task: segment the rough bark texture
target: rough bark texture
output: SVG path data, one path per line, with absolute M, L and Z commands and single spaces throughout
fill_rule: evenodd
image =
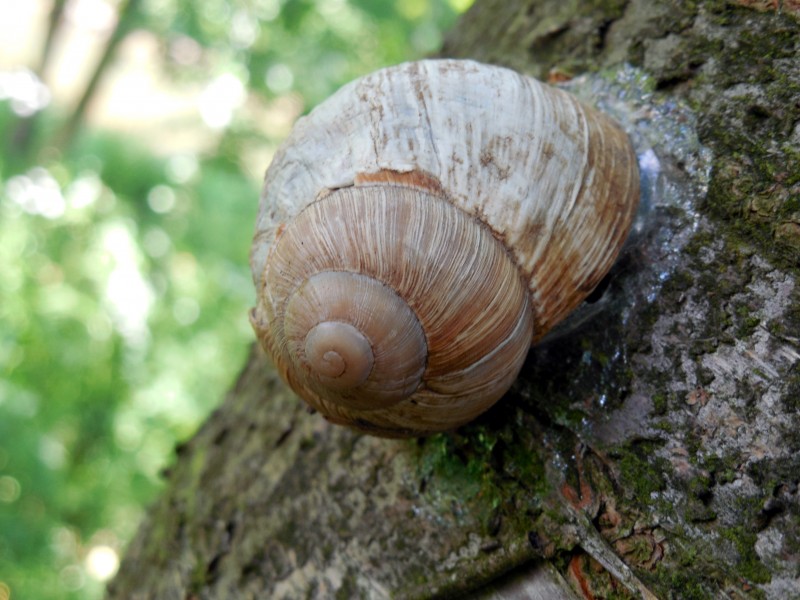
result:
M 504 64 L 541 78 L 588 71 L 627 62 L 647 71 L 657 82 L 654 94 L 686 100 L 699 115 L 699 133 L 714 155 L 712 178 L 692 240 L 656 299 L 631 311 L 607 310 L 597 320 L 531 352 L 518 384 L 495 409 L 458 432 L 410 442 L 379 440 L 327 425 L 319 416 L 307 414 L 275 377 L 259 351 L 254 350 L 238 384 L 193 440 L 180 447 L 163 496 L 150 511 L 109 590 L 110 598 L 327 598 L 456 596 L 517 568 L 515 586 L 533 562 L 549 561 L 584 597 L 800 597 L 800 294 L 796 282 L 800 245 L 800 7 L 796 2 L 655 2 L 648 0 L 593 2 L 478 0 L 449 37 L 442 54 Z M 497 587 L 479 597 L 501 597 Z

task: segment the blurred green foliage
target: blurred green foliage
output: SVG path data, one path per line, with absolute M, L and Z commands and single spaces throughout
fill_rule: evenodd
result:
M 188 437 L 222 397 L 244 361 L 252 336 L 246 314 L 254 299 L 247 261 L 261 173 L 254 173 L 241 158 L 243 147 L 275 148 L 277 134 L 261 133 L 236 112 L 222 126 L 215 147 L 204 154 L 158 155 L 141 140 L 84 128 L 65 132 L 65 124 L 85 117 L 55 104 L 34 115 L 24 115 L 7 89 L 0 107 L 0 138 L 5 144 L 0 160 L 0 599 L 98 598 L 113 560 L 133 534 L 142 511 L 160 489 L 160 470 L 171 461 L 174 444 Z M 224 74 L 236 76 L 249 96 L 266 104 L 291 94 L 309 108 L 346 81 L 381 66 L 424 55 L 438 48 L 442 35 L 470 0 L 210 0 L 132 0 L 120 6 L 118 33 L 146 29 L 159 37 L 163 69 L 178 83 L 207 83 Z

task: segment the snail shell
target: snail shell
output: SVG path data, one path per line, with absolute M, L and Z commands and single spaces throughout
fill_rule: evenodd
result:
M 530 346 L 569 313 L 594 289 L 612 264 L 627 235 L 638 204 L 639 180 L 635 154 L 625 133 L 613 121 L 565 93 L 506 69 L 458 60 L 430 60 L 387 68 L 348 84 L 298 122 L 267 170 L 250 261 L 258 297 L 250 319 L 261 343 L 293 390 L 329 420 L 382 436 L 414 436 L 456 428 L 485 411 L 505 393 L 519 373 Z

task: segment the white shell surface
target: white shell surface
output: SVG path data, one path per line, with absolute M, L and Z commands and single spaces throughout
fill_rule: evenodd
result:
M 353 185 L 359 176 L 385 171 L 422 172 L 438 181 L 448 201 L 487 224 L 513 257 L 529 287 L 534 315 L 534 338 L 538 338 L 576 306 L 594 288 L 610 266 L 627 233 L 638 199 L 638 174 L 635 158 L 626 136 L 609 118 L 585 107 L 568 94 L 506 69 L 462 60 L 433 60 L 403 64 L 368 75 L 347 85 L 297 123 L 267 172 L 251 259 L 257 290 L 262 290 L 266 259 L 277 231 L 313 201 L 330 190 Z

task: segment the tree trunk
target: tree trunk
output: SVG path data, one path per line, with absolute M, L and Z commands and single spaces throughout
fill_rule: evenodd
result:
M 647 301 L 631 301 L 628 285 L 653 257 L 634 253 L 608 287 L 617 299 L 587 322 L 532 350 L 521 377 L 507 397 L 480 419 L 456 432 L 418 440 L 385 440 L 354 433 L 308 413 L 277 378 L 261 351 L 254 348 L 235 388 L 192 440 L 179 447 L 165 493 L 148 514 L 109 589 L 109 598 L 406 598 L 455 596 L 472 591 L 475 597 L 567 597 L 800 598 L 800 293 L 795 283 L 800 249 L 800 5 L 795 0 L 676 2 L 644 0 L 597 2 L 478 0 L 447 39 L 443 54 L 502 64 L 547 80 L 629 64 L 652 79 L 651 98 L 662 107 L 681 102 L 695 110 L 699 140 L 710 152 L 711 179 L 692 201 L 698 212 L 675 236 L 686 240 Z

